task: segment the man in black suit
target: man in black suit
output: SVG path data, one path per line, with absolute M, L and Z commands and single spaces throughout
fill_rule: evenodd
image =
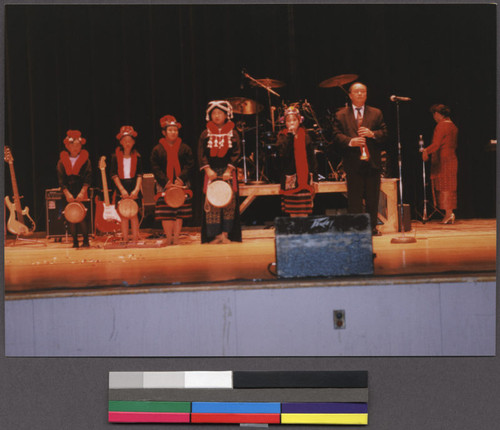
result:
M 365 104 L 367 97 L 367 88 L 364 84 L 357 82 L 352 84 L 349 90 L 349 97 L 351 101 L 351 106 L 339 109 L 336 113 L 333 128 L 333 137 L 334 141 L 340 149 L 347 181 L 348 213 L 361 213 L 366 212 L 370 214 L 372 235 L 380 235 L 376 228 L 377 220 L 381 170 L 381 146 L 387 137 L 387 129 L 381 110 Z M 362 207 L 364 198 L 366 210 Z

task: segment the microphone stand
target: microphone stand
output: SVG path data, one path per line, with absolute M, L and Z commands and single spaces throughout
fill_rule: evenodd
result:
M 425 162 L 422 158 L 422 166 L 423 188 L 423 206 L 421 218 L 423 224 L 430 220 L 434 213 L 438 212 L 443 215 L 434 205 L 430 205 L 433 209 L 429 216 L 427 208 L 428 204 L 427 193 L 426 173 Z M 419 140 L 419 153 L 423 153 L 424 150 L 423 145 L 422 135 L 420 135 Z
M 403 195 L 402 170 L 402 149 L 400 137 L 400 124 L 399 105 L 399 101 L 395 100 L 396 104 L 397 122 L 398 155 L 399 181 L 400 212 L 400 222 L 402 234 L 400 237 L 396 237 L 391 239 L 391 243 L 415 243 L 417 240 L 413 237 L 409 237 L 405 236 L 405 231 L 403 215 L 404 214 Z

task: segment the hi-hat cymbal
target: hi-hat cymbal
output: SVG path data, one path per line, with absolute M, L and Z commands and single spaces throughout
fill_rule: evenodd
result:
M 268 78 L 265 78 L 261 79 L 257 79 L 255 80 L 264 86 L 270 88 L 280 88 L 285 86 L 286 84 L 283 82 L 276 80 Z M 256 82 L 251 82 L 252 86 L 256 86 Z
M 352 82 L 358 78 L 358 75 L 354 74 L 343 74 L 345 75 L 340 75 L 327 79 L 323 81 L 319 84 L 319 87 L 326 88 L 340 86 Z
M 235 97 L 227 99 L 233 108 L 233 112 L 237 114 L 252 115 L 259 112 L 263 109 L 263 105 L 262 105 L 255 101 L 247 98 L 239 97 Z

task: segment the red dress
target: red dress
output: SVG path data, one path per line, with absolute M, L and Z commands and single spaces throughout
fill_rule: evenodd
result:
M 451 120 L 445 119 L 436 124 L 431 145 L 426 148 L 428 155 L 432 154 L 431 159 L 431 180 L 433 181 L 436 194 L 438 207 L 442 209 L 456 209 L 457 205 L 457 171 L 458 163 L 456 154 L 458 129 Z

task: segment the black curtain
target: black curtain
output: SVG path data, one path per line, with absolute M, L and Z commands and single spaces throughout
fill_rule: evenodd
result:
M 323 127 L 328 128 L 330 115 L 346 103 L 347 96 L 341 88 L 319 88 L 318 84 L 329 77 L 354 73 L 369 87 L 368 103 L 382 109 L 391 132 L 387 148 L 390 159 L 391 176 L 397 176 L 395 105 L 388 100 L 391 94 L 413 97 L 413 102 L 401 104 L 401 139 L 403 146 L 404 198 L 415 210 L 422 202 L 422 165 L 418 150 L 418 135 L 423 134 L 427 146 L 430 142 L 434 123 L 427 109 L 436 102 L 451 106 L 453 119 L 459 128 L 459 217 L 495 217 L 495 153 L 488 151 L 490 140 L 496 137 L 496 17 L 494 5 L 335 5 L 319 4 L 283 5 L 154 5 L 128 6 L 6 5 L 5 69 L 6 95 L 6 144 L 12 148 L 20 191 L 41 231 L 45 225 L 45 189 L 58 187 L 55 168 L 67 129 L 80 129 L 86 139 L 94 169 L 94 187 L 101 187 L 98 159 L 102 155 L 110 156 L 116 145 L 115 137 L 121 125 L 132 125 L 139 133 L 136 146 L 143 156 L 146 171 L 150 171 L 149 155 L 160 136 L 159 118 L 171 113 L 182 123 L 181 136 L 196 153 L 197 139 L 205 125 L 205 108 L 209 100 L 243 96 L 257 100 L 266 107 L 259 116 L 262 129 L 269 128 L 267 94 L 242 78 L 242 68 L 257 79 L 267 77 L 287 83 L 285 87 L 276 89 L 282 97 L 270 96 L 273 105 L 307 99 L 315 110 Z M 193 224 L 198 225 L 201 218 L 201 203 L 198 196 Z M 255 125 L 255 117 L 243 117 L 249 127 Z M 249 134 L 250 152 L 255 149 L 256 139 Z M 11 195 L 11 184 L 7 175 L 5 193 Z M 199 184 L 194 190 L 199 197 Z

